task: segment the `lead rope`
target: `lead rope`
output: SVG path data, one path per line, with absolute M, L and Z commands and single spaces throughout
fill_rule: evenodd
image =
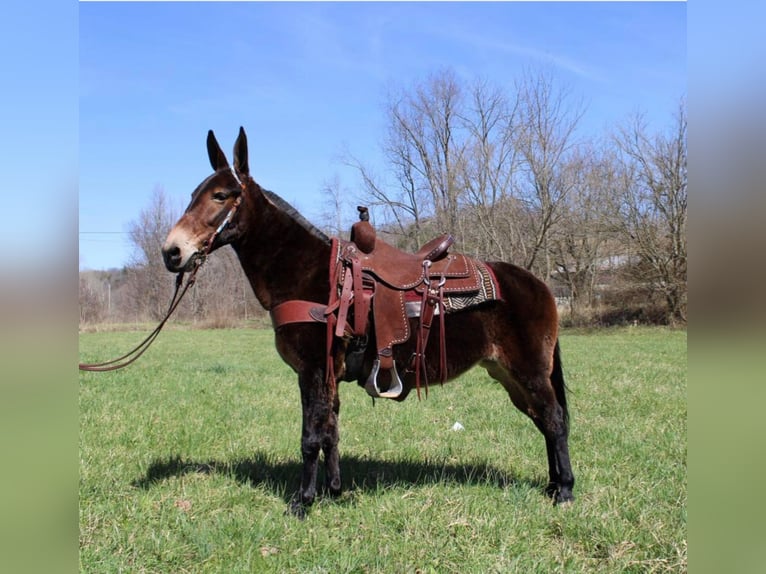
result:
M 195 265 L 182 290 L 184 271 L 179 272 L 176 278 L 175 290 L 167 312 L 165 316 L 154 330 L 140 343 L 133 349 L 122 356 L 112 360 L 99 363 L 79 363 L 79 370 L 100 372 L 117 370 L 130 365 L 142 355 L 156 338 L 179 304 L 185 294 L 194 283 L 198 271 L 206 260 L 211 250 L 215 239 L 231 220 L 241 201 L 241 195 L 234 204 L 223 221 L 208 240 L 206 248 L 202 256 L 196 259 Z M 236 180 L 242 185 L 239 178 Z
M 180 272 L 176 278 L 176 284 L 174 293 L 166 315 L 154 330 L 138 345 L 133 349 L 124 355 L 112 360 L 99 363 L 79 363 L 79 370 L 86 371 L 95 371 L 99 372 L 116 370 L 128 366 L 140 357 L 157 337 L 167 321 L 175 310 L 189 287 L 194 283 L 198 269 L 202 266 L 202 262 L 200 261 L 190 275 L 183 289 L 179 292 L 183 279 L 184 272 Z

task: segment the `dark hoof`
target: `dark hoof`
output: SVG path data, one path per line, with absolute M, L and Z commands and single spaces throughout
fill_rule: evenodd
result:
M 554 505 L 562 505 L 574 502 L 574 497 L 570 488 L 566 488 L 562 489 L 559 484 L 553 482 L 549 482 L 545 489 L 545 494 L 552 499 Z
M 341 496 L 342 492 L 342 488 L 338 486 L 328 485 L 326 487 L 325 492 L 332 498 L 337 498 Z
M 574 497 L 571 491 L 563 491 L 559 490 L 553 498 L 554 505 L 561 506 L 567 506 L 571 505 L 574 501 Z
M 285 512 L 286 515 L 291 515 L 301 520 L 305 519 L 308 513 L 309 506 L 302 502 L 301 501 L 299 496 L 296 496 L 294 500 L 290 504 Z
M 555 499 L 558 493 L 559 489 L 559 485 L 554 482 L 549 482 L 545 489 L 545 494 L 550 498 Z

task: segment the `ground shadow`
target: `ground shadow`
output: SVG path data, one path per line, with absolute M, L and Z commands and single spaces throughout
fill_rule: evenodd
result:
M 407 485 L 427 485 L 445 483 L 452 483 L 468 485 L 493 485 L 499 488 L 519 486 L 544 492 L 547 482 L 538 478 L 521 477 L 487 464 L 449 464 L 405 459 L 397 460 L 384 460 L 351 456 L 341 457 L 341 474 L 344 491 L 373 491 L 387 487 Z M 145 489 L 168 478 L 194 473 L 209 474 L 219 474 L 231 477 L 241 483 L 253 486 L 265 486 L 289 503 L 298 489 L 302 464 L 299 460 L 275 461 L 265 454 L 257 452 L 254 457 L 244 460 L 221 461 L 213 460 L 204 462 L 184 459 L 180 455 L 157 460 L 149 466 L 145 475 L 133 482 L 134 486 Z M 319 485 L 324 483 L 323 470 L 320 465 Z

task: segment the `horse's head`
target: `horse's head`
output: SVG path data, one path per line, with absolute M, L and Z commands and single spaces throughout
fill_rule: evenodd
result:
M 230 166 L 212 131 L 208 132 L 207 143 L 208 154 L 214 173 L 203 181 L 194 191 L 189 205 L 180 219 L 171 230 L 162 248 L 163 257 L 167 269 L 172 272 L 178 272 L 192 268 L 197 259 L 214 250 L 235 240 L 238 235 L 236 223 L 236 212 L 242 200 L 242 195 L 250 178 L 248 161 L 247 140 L 245 130 L 241 127 L 234 148 L 234 165 Z

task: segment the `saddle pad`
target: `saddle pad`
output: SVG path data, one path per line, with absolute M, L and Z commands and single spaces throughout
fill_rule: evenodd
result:
M 475 291 L 466 293 L 452 294 L 446 292 L 443 300 L 446 313 L 467 309 L 487 301 L 500 299 L 501 295 L 497 282 L 490 268 L 480 261 L 474 261 L 477 272 L 480 278 L 479 288 Z M 421 296 L 414 291 L 406 292 L 405 306 L 407 317 L 420 317 Z M 439 313 L 438 307 L 435 314 Z
M 468 308 L 490 300 L 496 300 L 501 298 L 500 291 L 493 273 L 484 263 L 478 261 L 474 261 L 478 275 L 480 276 L 480 285 L 479 290 L 472 294 L 446 294 L 444 301 L 445 311 L 448 313 Z

